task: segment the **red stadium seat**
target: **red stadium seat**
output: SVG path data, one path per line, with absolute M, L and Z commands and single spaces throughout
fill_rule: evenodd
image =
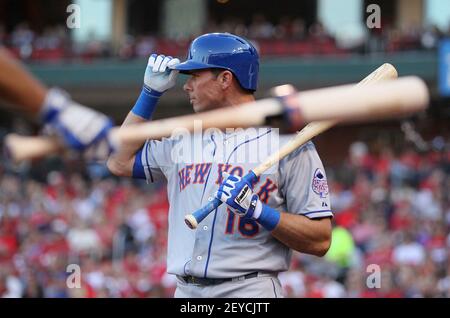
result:
M 62 60 L 64 57 L 64 50 L 61 48 L 56 48 L 54 49 L 37 49 L 33 50 L 31 57 L 31 59 L 35 60 L 56 61 Z

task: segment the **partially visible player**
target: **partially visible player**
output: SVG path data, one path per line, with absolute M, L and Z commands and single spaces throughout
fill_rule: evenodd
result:
M 58 88 L 48 88 L 25 69 L 21 63 L 9 54 L 7 50 L 0 47 L 0 98 L 25 113 L 37 118 L 47 131 L 56 134 L 68 148 L 80 151 L 91 151 L 97 157 L 106 157 L 112 149 L 107 133 L 113 125 L 112 121 L 105 115 L 79 104 L 72 100 L 66 92 Z M 93 147 L 104 152 L 93 151 Z
M 178 276 L 175 297 L 282 297 L 282 289 L 277 276 L 279 272 L 288 270 L 293 250 L 323 257 L 331 243 L 331 210 L 327 182 L 322 163 L 313 144 L 309 142 L 280 161 L 278 168 L 253 180 L 247 180 L 241 177 L 261 162 L 248 160 L 249 156 L 259 153 L 261 161 L 277 150 L 269 146 L 272 140 L 279 140 L 280 145 L 290 140 L 293 136 L 279 136 L 275 129 L 264 128 L 225 132 L 211 130 L 182 138 L 175 137 L 130 144 L 111 156 L 108 162 L 109 169 L 116 175 L 145 178 L 149 183 L 161 178 L 167 179 L 168 196 L 170 200 L 167 271 Z M 190 75 L 184 86 L 194 110 L 199 112 L 227 106 L 237 107 L 244 103 L 253 101 L 258 79 L 259 56 L 252 44 L 243 38 L 227 33 L 213 33 L 200 36 L 191 43 L 187 61 L 182 63 L 170 57 L 155 54 L 150 57 L 144 78 L 144 88 L 136 104 L 126 118 L 122 126 L 149 120 L 162 93 L 174 86 L 178 71 Z M 225 203 L 204 219 L 196 231 L 191 230 L 184 224 L 184 217 L 201 207 L 214 195 Z

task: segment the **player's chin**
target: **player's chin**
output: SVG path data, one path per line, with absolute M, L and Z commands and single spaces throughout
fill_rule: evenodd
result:
M 213 110 L 219 108 L 218 103 L 208 102 L 205 101 L 201 103 L 197 100 L 191 100 L 191 104 L 193 108 L 193 109 L 196 113 L 208 111 Z
M 196 100 L 191 100 L 191 104 L 193 108 L 194 112 L 199 113 L 197 112 L 202 112 L 208 109 L 206 108 L 208 107 L 204 107 L 206 106 L 202 104 L 197 102 Z

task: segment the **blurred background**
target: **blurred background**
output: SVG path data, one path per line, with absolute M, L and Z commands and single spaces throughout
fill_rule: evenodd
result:
M 450 110 L 450 7 L 447 0 L 294 0 L 273 1 L 267 0 L 78 0 L 0 0 L 0 45 L 5 46 L 47 85 L 63 87 L 79 102 L 106 113 L 119 125 L 134 103 L 140 91 L 148 56 L 153 52 L 185 58 L 190 40 L 205 32 L 230 32 L 249 38 L 259 50 L 261 57 L 260 81 L 257 98 L 264 97 L 271 86 L 289 83 L 301 90 L 359 81 L 382 63 L 389 62 L 396 66 L 401 76 L 417 75 L 427 81 L 433 99 L 427 112 L 406 119 L 336 127 L 313 140 L 327 170 L 334 214 L 333 245 L 323 259 L 294 252 L 290 271 L 280 275 L 287 297 L 450 297 L 450 148 L 449 144 Z M 168 203 L 164 184 L 150 184 L 112 177 L 103 165 L 86 163 L 76 156 L 56 157 L 15 165 L 0 159 L 0 297 L 172 297 L 176 280 L 166 273 L 165 259 Z M 184 78 L 179 76 L 178 86 L 163 96 L 154 118 L 170 117 L 193 112 L 181 88 Z M 0 138 L 12 131 L 30 135 L 38 132 L 36 122 L 3 106 L 0 111 Z M 67 264 L 79 264 L 81 268 L 81 288 L 66 288 Z M 381 280 L 379 286 L 373 279 L 372 263 L 378 267 Z M 381 16 L 374 16 L 373 3 L 379 7 Z

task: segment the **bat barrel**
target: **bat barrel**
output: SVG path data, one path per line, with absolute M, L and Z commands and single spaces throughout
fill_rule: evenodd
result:
M 5 139 L 4 152 L 11 161 L 18 163 L 24 160 L 43 157 L 43 156 L 56 153 L 62 150 L 62 146 L 60 142 L 54 138 L 49 137 L 45 137 L 39 138 L 33 137 L 21 136 L 17 134 L 11 133 L 6 136 Z
M 371 121 L 390 118 L 399 118 L 411 115 L 425 109 L 429 103 L 429 91 L 424 81 L 416 76 L 409 76 L 398 79 L 370 85 L 355 87 L 353 89 L 351 85 L 313 90 L 307 92 L 299 93 L 297 103 L 306 122 L 317 120 L 322 120 L 337 119 L 343 122 L 352 122 Z
M 192 229 L 196 229 L 198 225 L 202 220 L 208 216 L 210 212 L 211 212 L 221 205 L 222 203 L 219 199 L 215 198 L 214 199 L 210 198 L 209 200 L 210 202 L 204 206 L 193 213 L 185 216 L 185 222 L 188 227 Z

